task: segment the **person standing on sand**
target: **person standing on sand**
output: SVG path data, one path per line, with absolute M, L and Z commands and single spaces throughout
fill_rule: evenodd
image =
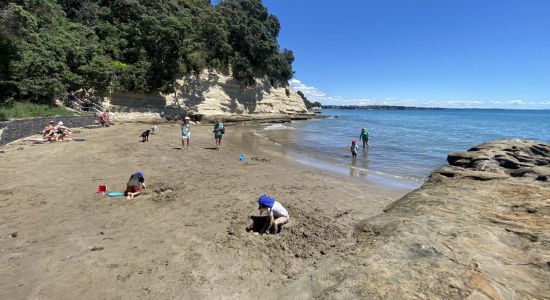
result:
M 268 231 L 273 234 L 279 232 L 282 225 L 289 223 L 289 213 L 280 203 L 276 201 L 272 198 L 266 195 L 263 195 L 259 197 L 258 201 L 260 213 L 261 215 L 265 214 L 268 219 L 263 229 L 258 233 L 262 234 Z
M 217 120 L 214 125 L 214 129 L 213 130 L 216 143 L 217 150 L 219 151 L 221 147 L 221 143 L 223 135 L 225 132 L 225 130 L 223 124 L 218 120 Z
M 366 128 L 362 128 L 360 136 L 360 141 L 361 139 L 363 148 L 366 148 L 364 147 L 369 146 L 369 134 Z
M 185 149 L 189 149 L 190 139 L 191 135 L 190 128 L 189 120 L 191 119 L 189 117 L 185 117 L 182 124 L 181 123 L 182 139 L 182 151 L 185 147 L 185 141 L 187 141 L 187 148 Z

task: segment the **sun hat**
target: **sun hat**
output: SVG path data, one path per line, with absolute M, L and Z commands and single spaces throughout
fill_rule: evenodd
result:
M 183 119 L 187 120 L 191 120 L 192 119 L 187 116 Z
M 259 208 L 264 207 L 273 207 L 275 200 L 272 198 L 266 195 L 261 195 L 258 200 Z

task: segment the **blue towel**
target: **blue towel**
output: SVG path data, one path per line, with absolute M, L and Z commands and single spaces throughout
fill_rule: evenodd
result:
M 263 207 L 261 206 L 268 207 L 273 207 L 275 200 L 272 198 L 265 195 L 262 195 L 258 200 L 259 208 Z
M 124 193 L 122 192 L 109 192 L 107 195 L 110 197 L 119 197 L 124 196 Z

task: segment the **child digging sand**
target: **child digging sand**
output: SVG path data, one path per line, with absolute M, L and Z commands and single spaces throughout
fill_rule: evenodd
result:
M 140 195 L 142 191 L 142 189 L 145 189 L 144 177 L 142 173 L 138 171 L 138 172 L 132 174 L 127 184 L 127 187 L 125 193 L 126 199 L 129 200 L 133 199 L 136 196 Z
M 265 195 L 259 197 L 258 201 L 260 213 L 262 215 L 266 214 L 267 221 L 263 229 L 258 233 L 262 234 L 265 232 L 269 232 L 273 234 L 279 232 L 282 225 L 289 223 L 289 213 L 280 203 L 276 201 L 272 198 Z

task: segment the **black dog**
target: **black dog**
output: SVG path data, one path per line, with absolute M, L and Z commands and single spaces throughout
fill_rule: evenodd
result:
M 142 142 L 144 142 L 148 141 L 149 133 L 150 135 L 150 130 L 148 130 L 144 131 L 141 135 L 142 139 Z

